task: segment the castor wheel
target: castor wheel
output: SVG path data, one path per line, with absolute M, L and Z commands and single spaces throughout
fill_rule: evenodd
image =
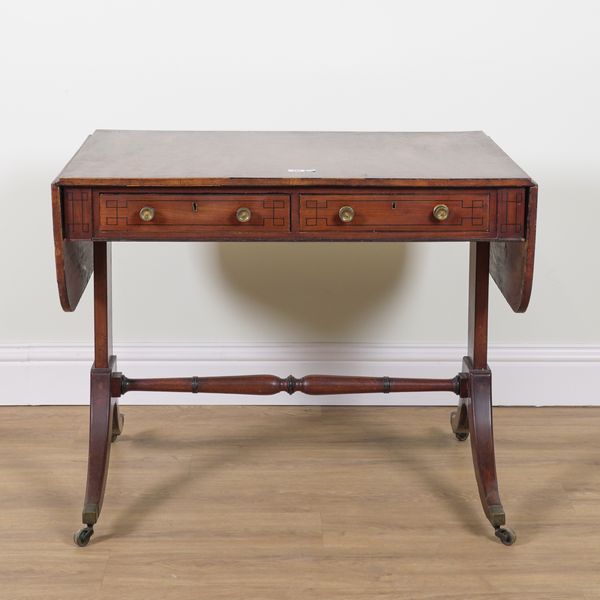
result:
M 495 530 L 495 536 L 498 537 L 503 544 L 509 546 L 514 544 L 517 538 L 516 533 L 511 528 L 505 527 L 497 527 Z
M 94 532 L 93 526 L 89 526 L 84 527 L 78 531 L 74 535 L 74 541 L 77 546 L 82 547 L 87 546 Z

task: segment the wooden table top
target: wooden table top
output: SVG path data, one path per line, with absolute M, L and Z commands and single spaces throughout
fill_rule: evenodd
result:
M 156 185 L 177 186 L 200 185 L 340 185 L 435 186 L 528 186 L 532 184 L 531 178 L 483 132 L 225 132 L 96 130 L 86 141 L 60 174 L 55 183 L 62 185 Z

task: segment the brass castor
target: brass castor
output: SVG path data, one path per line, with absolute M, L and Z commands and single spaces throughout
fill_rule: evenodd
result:
M 459 441 L 463 441 L 467 440 L 469 436 L 469 432 L 454 432 L 455 438 Z M 450 416 L 450 421 L 452 427 L 452 421 L 455 414 L 453 411 Z
M 517 538 L 516 533 L 510 528 L 501 526 L 495 529 L 495 536 L 499 538 L 501 542 L 505 545 L 510 546 L 514 544 Z
M 74 535 L 74 541 L 77 546 L 82 547 L 87 546 L 94 532 L 93 526 L 88 525 L 77 531 Z

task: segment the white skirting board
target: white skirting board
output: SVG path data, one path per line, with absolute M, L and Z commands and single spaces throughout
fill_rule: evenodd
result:
M 211 376 L 267 373 L 284 377 L 290 374 L 299 377 L 309 374 L 364 375 L 371 376 L 451 378 L 458 374 L 465 347 L 458 345 L 320 344 L 270 344 L 140 345 L 124 344 L 115 346 L 119 370 L 129 377 L 172 377 Z M 600 346 L 492 346 L 488 355 L 493 374 L 493 401 L 495 405 L 565 406 L 600 405 Z M 91 346 L 42 345 L 0 346 L 0 405 L 76 405 L 89 403 L 89 373 L 92 357 Z M 349 405 L 455 405 L 457 396 L 446 392 L 349 395 L 339 396 L 310 396 L 298 392 L 291 396 L 285 393 L 269 396 L 203 394 L 145 393 L 132 392 L 121 398 L 121 404 L 140 404 Z

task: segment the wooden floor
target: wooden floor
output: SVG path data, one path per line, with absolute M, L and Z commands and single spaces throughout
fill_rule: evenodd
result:
M 548 409 L 500 408 L 494 413 L 501 493 L 510 523 L 520 536 L 514 547 L 501 546 L 481 511 L 472 469 L 469 443 L 456 442 L 448 425 L 448 408 L 189 407 L 125 407 L 125 432 L 113 448 L 107 494 L 95 536 L 87 548 L 76 548 L 71 535 L 80 524 L 87 450 L 87 410 L 83 407 L 5 407 L 0 409 L 0 592 L 1 600 L 40 599 L 280 600 L 489 599 L 517 600 L 600 599 L 600 408 Z

